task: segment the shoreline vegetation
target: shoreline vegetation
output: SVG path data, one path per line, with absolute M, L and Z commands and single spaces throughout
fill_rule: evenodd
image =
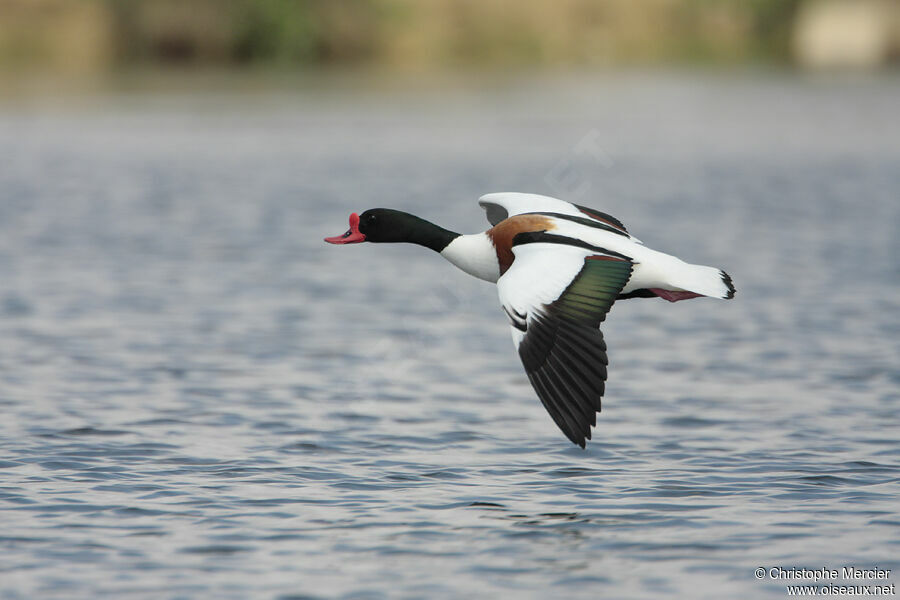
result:
M 132 72 L 185 68 L 217 70 L 370 69 L 404 72 L 477 69 L 596 68 L 751 64 L 873 68 L 897 63 L 900 52 L 900 1 L 882 0 L 555 0 L 0 0 L 0 75 L 9 78 L 47 74 L 74 81 Z

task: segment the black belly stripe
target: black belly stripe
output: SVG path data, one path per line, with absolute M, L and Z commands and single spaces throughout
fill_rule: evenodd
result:
M 566 245 L 578 247 L 626 261 L 634 260 L 623 254 L 590 244 L 582 240 L 576 238 L 548 233 L 544 231 L 521 232 L 515 236 L 512 241 L 513 247 L 531 243 L 550 243 Z
M 629 238 L 631 236 L 626 232 L 604 223 L 588 218 L 552 212 L 537 212 L 532 214 L 534 214 L 567 220 L 572 222 L 606 231 Z
M 617 300 L 620 300 L 636 298 L 654 298 L 658 297 L 657 295 L 648 289 L 638 289 L 624 294 L 620 294 L 617 296 Z

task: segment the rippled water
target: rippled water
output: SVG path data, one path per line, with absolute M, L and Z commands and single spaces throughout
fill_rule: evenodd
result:
M 51 109 L 9 104 L 0 111 L 0 590 L 2 598 L 407 598 L 786 597 L 785 582 L 754 578 L 755 567 L 884 567 L 898 574 L 900 550 L 900 241 L 900 81 L 894 79 L 812 80 L 683 76 L 615 77 L 587 81 L 545 80 L 464 92 L 103 98 Z M 568 443 L 527 386 L 492 286 L 465 276 L 423 249 L 407 246 L 326 246 L 320 238 L 344 231 L 348 213 L 377 205 L 406 209 L 463 232 L 486 228 L 476 197 L 500 189 L 557 194 L 613 213 L 650 246 L 730 271 L 739 291 L 734 302 L 634 300 L 617 304 L 604 327 L 612 363 L 603 413 L 586 452 Z

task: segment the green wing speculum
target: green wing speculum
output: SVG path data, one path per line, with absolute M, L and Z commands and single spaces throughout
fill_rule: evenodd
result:
M 547 312 L 563 318 L 583 323 L 588 326 L 598 327 L 605 317 L 617 297 L 631 276 L 633 265 L 631 261 L 621 258 L 603 255 L 585 257 L 584 266 L 577 276 L 556 301 L 547 306 Z

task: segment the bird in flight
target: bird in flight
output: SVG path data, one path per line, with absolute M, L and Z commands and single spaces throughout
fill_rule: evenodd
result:
M 411 214 L 392 209 L 376 208 L 350 215 L 350 229 L 342 235 L 324 239 L 333 244 L 410 242 L 432 249 L 464 272 L 497 285 L 500 302 L 509 322 L 515 346 L 535 392 L 558 427 L 574 443 L 584 448 L 601 407 L 607 376 L 607 349 L 600 327 L 615 300 L 659 297 L 671 302 L 700 297 L 732 299 L 736 291 L 728 274 L 717 268 L 686 263 L 675 256 L 652 250 L 630 234 L 619 220 L 603 212 L 543 195 L 507 192 L 484 195 L 479 201 L 492 227 L 486 231 L 469 235 L 453 232 Z

